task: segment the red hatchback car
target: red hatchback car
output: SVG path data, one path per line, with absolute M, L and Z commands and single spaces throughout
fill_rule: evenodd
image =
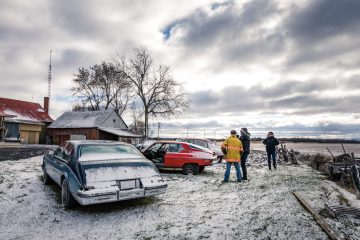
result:
M 216 161 L 217 157 L 214 151 L 189 143 L 185 142 L 165 141 L 157 141 L 142 151 L 146 158 L 152 161 L 159 168 L 182 168 L 184 175 L 190 174 L 194 174 L 200 173 L 204 170 L 205 166 L 213 165 L 211 164 Z

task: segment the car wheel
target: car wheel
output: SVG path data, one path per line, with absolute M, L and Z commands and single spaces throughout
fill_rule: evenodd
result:
M 204 171 L 205 167 L 206 166 L 200 166 L 199 169 L 199 173 L 202 173 Z
M 68 180 L 63 180 L 62 185 L 61 191 L 61 195 L 62 205 L 67 209 L 73 208 L 76 204 L 76 202 L 71 193 L 69 189 L 69 185 L 67 181 Z
M 45 166 L 44 165 L 43 172 L 43 183 L 46 185 L 48 185 L 52 183 L 52 180 L 47 173 Z
M 199 166 L 196 164 L 185 164 L 183 167 L 183 174 L 186 175 L 193 174 L 191 175 L 196 175 L 199 171 Z

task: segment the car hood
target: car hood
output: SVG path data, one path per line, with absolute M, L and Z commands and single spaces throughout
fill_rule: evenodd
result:
M 91 186 L 95 188 L 104 188 L 113 187 L 117 185 L 117 181 L 139 179 L 144 183 L 147 182 L 146 178 L 153 178 L 153 177 L 161 179 L 157 169 L 153 164 L 153 163 L 147 160 L 138 160 L 133 159 L 129 160 L 120 160 L 116 161 L 112 160 L 106 161 L 101 161 L 93 162 L 95 161 L 85 162 L 81 163 L 84 176 L 87 186 Z

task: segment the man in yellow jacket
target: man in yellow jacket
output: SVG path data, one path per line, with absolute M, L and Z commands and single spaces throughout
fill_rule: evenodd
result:
M 242 181 L 242 177 L 240 169 L 240 160 L 241 154 L 243 151 L 243 147 L 241 142 L 236 136 L 236 132 L 237 131 L 233 130 L 230 132 L 231 136 L 225 140 L 223 144 L 222 145 L 222 149 L 226 149 L 226 170 L 223 182 L 228 182 L 230 174 L 231 166 L 233 163 L 235 166 L 237 179 L 238 183 Z

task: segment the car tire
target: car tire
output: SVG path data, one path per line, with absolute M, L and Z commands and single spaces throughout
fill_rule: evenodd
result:
M 196 164 L 185 164 L 183 167 L 183 173 L 184 175 L 188 175 L 190 174 L 195 175 L 199 173 L 199 166 Z
M 199 166 L 199 173 L 202 173 L 204 171 L 205 167 L 206 166 Z
M 44 165 L 43 172 L 43 183 L 46 185 L 48 185 L 52 183 L 53 182 L 52 180 L 47 173 L 45 166 Z
M 65 209 L 70 209 L 76 206 L 76 201 L 72 195 L 70 191 L 68 182 L 65 178 L 65 180 L 63 180 L 61 190 L 61 197 L 62 205 L 63 205 Z

